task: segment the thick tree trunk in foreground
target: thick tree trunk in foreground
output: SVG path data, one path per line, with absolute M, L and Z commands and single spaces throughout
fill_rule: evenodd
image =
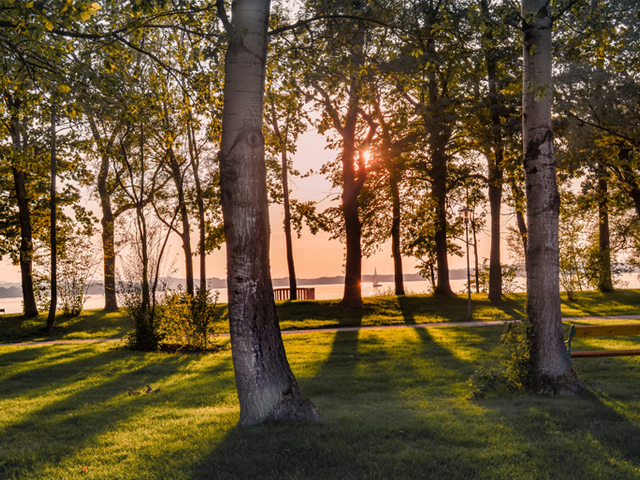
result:
M 558 220 L 560 200 L 556 180 L 556 162 L 553 145 L 553 133 L 551 121 L 552 79 L 552 47 L 551 38 L 552 20 L 547 0 L 522 0 L 522 17 L 531 20 L 523 22 L 524 39 L 523 138 L 525 177 L 527 190 L 528 244 L 527 256 L 527 314 L 532 328 L 530 341 L 531 365 L 530 379 L 533 390 L 565 394 L 576 393 L 580 383 L 572 366 L 564 343 L 560 305 L 559 280 Z
M 240 406 L 240 425 L 252 425 L 272 420 L 309 419 L 321 420 L 320 413 L 310 400 L 303 395 L 288 364 L 280 332 L 273 294 L 269 263 L 269 226 L 262 122 L 269 0 L 236 0 L 232 5 L 232 22 L 225 21 L 229 37 L 229 45 L 225 63 L 224 109 L 220 158 L 221 180 L 221 197 L 227 246 L 227 267 L 230 329 L 233 361 Z M 226 21 L 226 14 L 221 10 L 221 15 Z

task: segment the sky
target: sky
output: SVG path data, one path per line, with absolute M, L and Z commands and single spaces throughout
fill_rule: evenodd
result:
M 300 239 L 294 233 L 293 246 L 296 274 L 297 278 L 316 278 L 326 276 L 330 277 L 343 275 L 345 245 L 338 240 L 331 240 L 329 233 L 319 232 L 314 236 L 305 228 Z M 314 130 L 310 130 L 301 136 L 297 144 L 297 151 L 293 158 L 294 168 L 304 173 L 312 169 L 316 171 L 326 162 L 334 159 L 339 152 L 325 149 L 326 140 Z M 273 205 L 270 209 L 271 235 L 271 270 L 272 278 L 288 277 L 284 233 L 282 226 L 284 214 L 281 206 Z M 322 201 L 318 208 L 323 209 L 330 205 L 328 197 L 339 192 L 331 189 L 331 183 L 321 175 L 315 173 L 307 178 L 291 178 L 292 197 L 302 200 Z M 393 264 L 390 241 L 387 241 L 377 253 L 368 258 L 363 258 L 362 267 L 362 275 L 372 275 L 375 269 L 379 275 L 393 274 Z M 207 256 L 207 276 L 222 278 L 226 277 L 225 253 L 224 248 Z M 168 255 L 168 262 L 176 271 L 170 275 L 178 278 L 184 276 L 182 251 L 178 237 L 173 236 L 172 247 Z M 0 281 L 20 283 L 20 267 L 12 265 L 6 258 L 0 262 Z M 489 237 L 482 233 L 479 237 L 479 253 L 480 261 L 489 255 Z M 416 273 L 417 260 L 404 257 L 403 264 L 405 274 Z M 448 262 L 451 269 L 466 267 L 466 258 L 451 256 Z M 196 279 L 198 276 L 197 259 L 194 263 Z M 100 212 L 96 211 L 96 217 L 101 218 Z

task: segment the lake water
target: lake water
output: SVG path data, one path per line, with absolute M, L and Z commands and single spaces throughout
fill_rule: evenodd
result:
M 333 284 L 331 285 L 324 285 L 306 286 L 315 288 L 315 299 L 322 300 L 338 299 L 342 298 L 344 288 L 343 284 Z M 371 296 L 377 293 L 386 293 L 393 294 L 394 283 L 382 283 L 381 287 L 374 289 L 372 283 L 362 283 L 362 290 L 363 296 Z M 4 308 L 6 313 L 20 313 L 22 310 L 22 298 L 0 298 L 0 308 Z M 405 291 L 409 294 L 415 294 L 428 293 L 430 290 L 430 283 L 426 281 L 420 281 L 418 282 L 405 282 Z M 619 288 L 640 288 L 640 283 L 637 273 L 630 273 L 621 275 Z M 85 309 L 99 309 L 104 307 L 104 295 L 90 295 L 84 306 Z M 450 280 L 451 286 L 454 292 L 459 293 L 465 293 L 465 286 L 466 280 Z M 219 289 L 219 303 L 227 303 L 227 293 L 226 289 Z M 524 291 L 525 278 L 516 278 L 519 287 L 516 291 Z

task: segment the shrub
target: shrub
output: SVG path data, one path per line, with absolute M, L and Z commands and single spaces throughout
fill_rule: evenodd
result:
M 163 337 L 169 342 L 193 349 L 207 349 L 210 337 L 217 334 L 219 316 L 221 310 L 217 308 L 218 292 L 213 293 L 205 289 L 199 289 L 194 297 L 181 290 L 167 292 L 163 300 L 158 307 L 158 314 L 159 328 L 163 333 Z
M 482 366 L 474 372 L 470 380 L 474 389 L 470 395 L 470 399 L 482 399 L 489 393 L 495 391 L 520 391 L 525 390 L 528 384 L 530 369 L 530 349 L 529 345 L 530 325 L 527 320 L 520 321 L 505 321 L 505 330 L 501 337 L 501 345 L 503 349 L 503 357 L 502 364 L 498 367 L 492 367 Z
M 153 302 L 145 304 L 142 294 L 142 287 L 140 283 L 131 281 L 118 283 L 119 297 L 122 303 L 126 317 L 132 322 L 134 328 L 128 336 L 128 347 L 134 350 L 153 351 L 158 350 L 161 341 L 165 337 L 158 327 L 158 317 L 157 308 Z

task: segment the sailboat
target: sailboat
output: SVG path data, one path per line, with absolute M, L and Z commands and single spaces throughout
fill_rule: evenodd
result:
M 381 287 L 381 285 L 378 281 L 377 274 L 377 269 L 374 269 L 373 282 L 373 287 L 376 288 Z

